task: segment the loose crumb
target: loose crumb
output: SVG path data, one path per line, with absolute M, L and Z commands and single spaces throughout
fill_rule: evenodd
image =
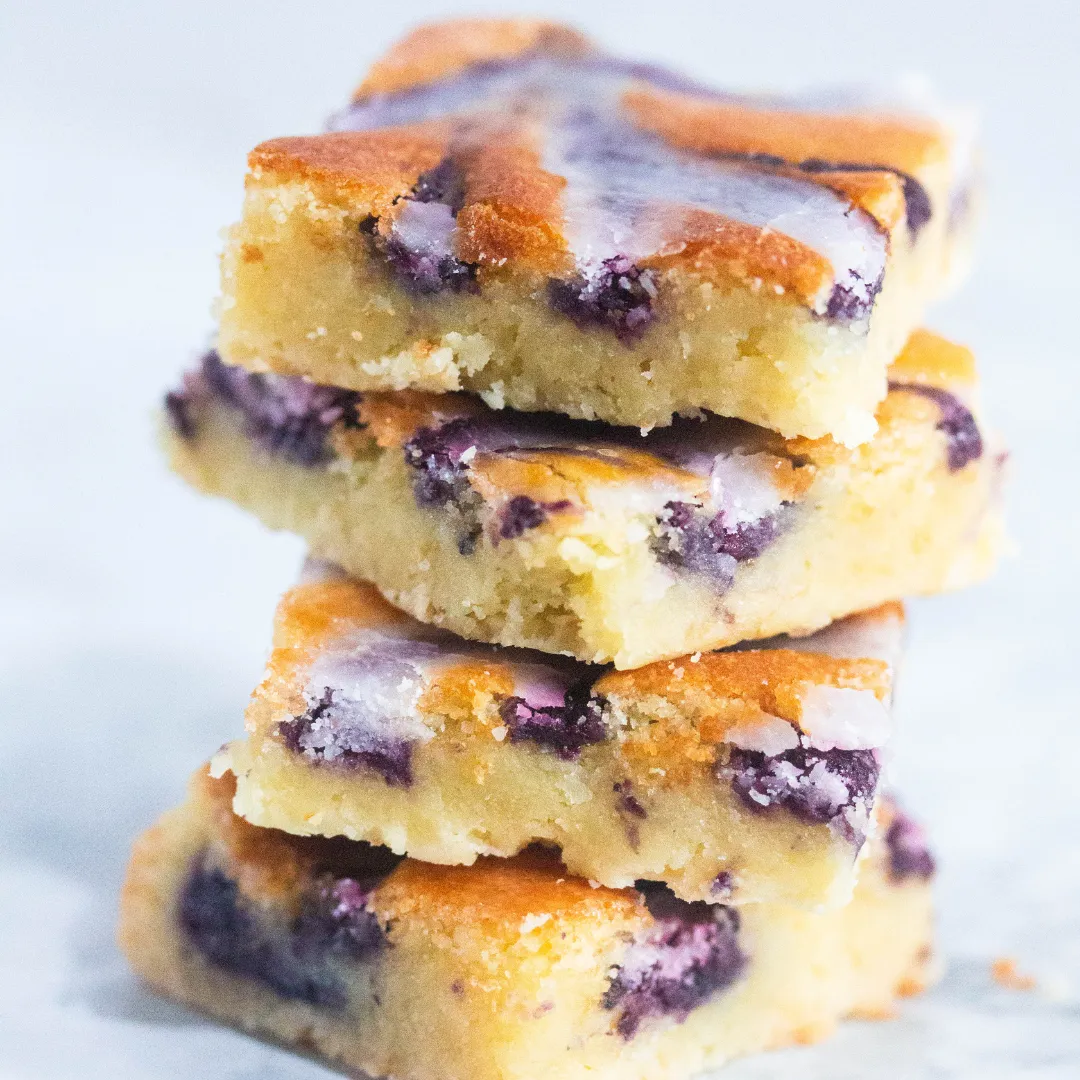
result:
M 991 976 L 996 983 L 1006 989 L 1026 991 L 1035 989 L 1037 985 L 1036 979 L 1019 971 L 1014 959 L 1007 957 L 999 957 L 991 963 Z

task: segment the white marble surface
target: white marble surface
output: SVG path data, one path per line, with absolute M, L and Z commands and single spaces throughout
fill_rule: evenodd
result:
M 236 510 L 196 499 L 166 474 L 153 449 L 151 413 L 160 392 L 210 331 L 218 228 L 237 212 L 243 153 L 260 137 L 314 129 L 378 49 L 407 22 L 451 5 L 231 3 L 81 4 L 5 2 L 0 13 L 0 124 L 3 130 L 0 270 L 6 374 L 0 400 L 0 823 L 0 1078 L 162 1080 L 324 1077 L 320 1066 L 220 1029 L 143 991 L 128 974 L 112 940 L 116 891 L 131 837 L 181 793 L 186 773 L 233 732 L 262 663 L 273 602 L 300 559 L 296 541 L 267 535 Z M 685 63 L 700 73 L 746 85 L 865 78 L 922 68 L 954 95 L 978 100 L 986 118 L 991 197 L 980 268 L 963 294 L 933 314 L 935 325 L 979 349 L 990 409 L 1016 449 L 1010 513 L 1021 551 L 993 583 L 970 593 L 918 604 L 899 706 L 903 727 L 897 770 L 910 805 L 931 822 L 940 855 L 941 944 L 950 969 L 942 985 L 890 1025 L 852 1025 L 829 1045 L 767 1056 L 727 1070 L 729 1080 L 799 1075 L 833 1080 L 1060 1079 L 1080 1076 L 1080 815 L 1075 794 L 1080 745 L 1074 613 L 1080 593 L 1076 414 L 1080 361 L 1066 316 L 1075 310 L 1077 109 L 1080 104 L 1076 9 L 1059 2 L 971 5 L 960 0 L 823 9 L 810 5 L 596 4 L 568 2 L 529 5 L 576 18 L 620 48 Z M 1005 954 L 1040 979 L 1036 992 L 1001 990 L 988 977 L 991 959 Z

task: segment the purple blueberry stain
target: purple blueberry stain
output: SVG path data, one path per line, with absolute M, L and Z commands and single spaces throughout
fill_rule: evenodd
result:
M 553 310 L 569 318 L 581 329 L 597 327 L 611 330 L 622 344 L 630 346 L 642 337 L 654 317 L 653 304 L 657 294 L 655 275 L 651 270 L 638 268 L 627 256 L 617 255 L 603 261 L 595 272 L 589 275 L 579 274 L 569 280 L 551 279 L 548 284 L 548 301 Z
M 459 292 L 476 291 L 476 266 L 459 261 L 450 251 L 449 240 L 454 228 L 449 209 L 441 204 L 428 204 L 430 209 L 402 212 L 395 221 L 391 235 L 383 244 L 383 254 L 394 275 L 418 296 L 433 295 L 446 291 Z
M 350 770 L 370 771 L 379 775 L 389 787 L 410 787 L 413 781 L 412 763 L 413 741 L 394 736 L 391 730 L 379 731 L 363 708 L 344 698 L 340 691 L 327 687 L 319 699 L 302 714 L 278 724 L 278 736 L 290 751 L 304 755 L 315 763 Z
M 451 158 L 444 158 L 438 165 L 422 174 L 418 179 L 409 198 L 420 203 L 435 203 L 446 205 L 455 216 L 464 207 L 466 190 L 464 172 L 460 165 Z
M 733 896 L 735 887 L 735 878 L 733 873 L 727 869 L 719 872 L 712 881 L 710 888 L 710 893 L 718 900 L 724 900 L 729 899 Z
M 937 405 L 940 411 L 940 418 L 937 428 L 945 434 L 947 443 L 947 463 L 950 471 L 955 472 L 981 457 L 984 451 L 984 445 L 980 430 L 973 414 L 955 395 L 941 388 L 919 384 L 903 383 L 889 383 L 890 391 L 907 391 L 926 397 Z
M 204 357 L 197 372 L 187 375 L 181 389 L 166 395 L 165 406 L 170 422 L 181 437 L 191 439 L 197 434 L 199 400 L 211 395 L 242 414 L 245 433 L 270 453 L 306 466 L 322 464 L 332 458 L 328 436 L 334 427 L 361 428 L 356 409 L 361 397 L 357 392 L 316 384 L 302 377 L 257 374 L 223 363 L 213 350 Z
M 723 511 L 711 515 L 702 508 L 688 502 L 669 502 L 659 522 L 660 528 L 653 545 L 655 555 L 662 564 L 703 574 L 712 578 L 718 589 L 725 590 L 732 586 L 738 564 L 758 557 L 783 533 L 786 508 L 791 504 L 782 504 L 778 511 L 749 522 L 730 521 Z
M 412 764 L 414 748 L 433 739 L 435 733 L 425 722 L 416 705 L 424 692 L 429 666 L 449 656 L 445 641 L 435 632 L 401 637 L 372 630 L 357 630 L 316 654 L 307 670 L 303 692 L 306 710 L 277 724 L 277 735 L 286 747 L 316 766 L 377 773 L 388 786 L 407 787 L 413 782 Z
M 722 512 L 712 519 L 709 530 L 722 546 L 722 551 L 739 562 L 749 561 L 760 556 L 782 533 L 781 513 L 771 514 L 753 521 L 727 524 Z
M 241 368 L 224 364 L 213 351 L 203 361 L 202 374 L 211 392 L 244 414 L 246 433 L 272 453 L 309 466 L 324 462 L 331 457 L 328 441 L 330 430 L 339 423 L 347 428 L 360 428 L 356 408 L 362 397 L 357 392 L 316 384 L 304 378 L 251 373 Z
M 476 425 L 469 418 L 458 418 L 440 426 L 420 429 L 404 445 L 405 462 L 412 472 L 412 488 L 417 505 L 422 508 L 441 510 L 454 509 L 460 516 L 457 544 L 461 556 L 472 555 L 482 534 L 481 517 L 483 499 L 470 485 L 467 452 L 471 449 L 475 452 L 477 441 Z
M 397 201 L 397 208 L 387 234 L 379 230 L 377 218 L 366 218 L 360 224 L 360 230 L 376 250 L 380 252 L 399 281 L 415 295 L 432 295 L 442 292 L 477 292 L 476 265 L 457 259 L 454 248 L 457 215 L 465 202 L 465 175 L 460 165 L 451 158 L 447 158 L 420 176 L 409 193 Z
M 437 509 L 453 508 L 461 514 L 463 528 L 458 548 L 463 555 L 471 554 L 482 533 L 480 520 L 484 502 L 469 482 L 470 461 L 477 452 L 496 453 L 531 445 L 541 446 L 553 438 L 556 446 L 567 421 L 542 414 L 517 414 L 506 418 L 489 416 L 456 418 L 438 426 L 419 429 L 403 447 L 405 462 L 412 471 L 412 487 L 417 504 L 422 508 Z M 516 539 L 545 522 L 550 515 L 571 508 L 568 500 L 541 502 L 523 494 L 512 497 L 496 512 L 491 531 L 492 543 Z
M 369 960 L 386 944 L 384 931 L 375 915 L 365 906 L 369 893 L 356 880 L 324 876 L 304 895 L 299 913 L 291 920 L 277 920 L 242 894 L 236 881 L 204 855 L 195 858 L 180 897 L 178 916 L 182 928 L 191 944 L 213 965 L 264 984 L 284 998 L 340 1011 L 348 1004 L 348 991 L 344 966 Z
M 613 790 L 618 797 L 617 804 L 619 811 L 628 816 L 643 820 L 647 819 L 648 813 L 633 793 L 631 781 L 621 781 L 613 784 Z
M 671 73 L 594 54 L 575 57 L 553 56 L 541 50 L 506 61 L 476 63 L 449 77 L 393 93 L 367 95 L 330 121 L 334 130 L 371 130 L 443 118 L 468 137 L 502 127 L 511 115 L 539 132 L 545 169 L 568 180 L 563 195 L 569 248 L 593 262 L 572 280 L 554 279 L 548 289 L 548 304 L 581 326 L 607 328 L 629 344 L 638 339 L 652 320 L 656 279 L 634 261 L 622 238 L 640 236 L 642 222 L 658 202 L 688 206 L 762 227 L 776 220 L 788 221 L 795 239 L 819 250 L 836 269 L 838 311 L 867 313 L 874 300 L 866 291 L 885 266 L 889 239 L 873 218 L 812 174 L 829 170 L 848 169 L 895 172 L 903 183 L 908 229 L 915 236 L 932 211 L 924 188 L 915 178 L 879 164 L 783 160 L 771 155 L 709 155 L 681 151 L 632 123 L 620 105 L 624 92 L 641 78 L 659 88 L 691 92 L 697 97 L 746 102 L 764 107 L 799 108 L 799 102 L 769 102 L 718 93 Z
M 737 559 L 725 549 L 723 533 L 717 536 L 713 527 L 714 519 L 692 504 L 684 502 L 670 502 L 665 508 L 665 515 L 660 518 L 660 530 L 654 542 L 655 556 L 660 563 L 669 567 L 685 569 L 711 577 L 717 589 L 728 590 L 734 582 Z
M 936 871 L 936 863 L 929 849 L 925 833 L 921 826 L 901 811 L 895 809 L 895 814 L 885 832 L 884 839 L 887 855 L 890 880 L 899 884 L 911 879 L 929 880 Z
M 801 746 L 774 756 L 730 746 L 726 758 L 717 765 L 717 777 L 727 780 L 745 805 L 755 812 L 768 813 L 783 810 L 810 824 L 826 824 L 852 843 L 860 845 L 865 838 L 870 809 L 880 778 L 880 761 L 875 750 L 817 750 Z
M 475 457 L 545 450 L 589 460 L 609 461 L 612 446 L 644 452 L 710 479 L 711 507 L 683 501 L 670 501 L 659 514 L 652 548 L 661 563 L 709 574 L 723 589 L 731 586 L 738 563 L 757 558 L 784 533 L 791 520 L 792 501 L 785 501 L 774 485 L 773 469 L 751 453 L 731 452 L 732 429 L 721 419 L 677 421 L 673 426 L 650 433 L 548 414 L 489 411 L 418 429 L 404 445 L 402 455 L 412 474 L 412 487 L 418 506 L 431 509 L 455 509 L 463 518 L 462 553 L 472 550 L 480 535 L 485 502 L 469 480 Z M 483 524 L 492 544 L 515 539 L 545 523 L 551 515 L 572 509 L 571 500 L 542 501 L 520 493 L 495 506 Z
M 404 445 L 405 462 L 414 471 L 413 484 L 414 495 L 419 506 L 430 508 L 442 508 L 454 506 L 462 510 L 475 508 L 479 499 L 468 482 L 468 464 L 463 455 L 477 445 L 475 426 L 469 418 L 458 418 L 436 427 L 429 427 L 418 430 Z
M 313 895 L 308 898 L 294 926 L 298 954 L 316 959 L 331 957 L 359 961 L 371 956 L 386 944 L 385 933 L 376 916 L 366 906 L 372 890 L 353 878 L 337 878 L 325 874 L 316 882 Z
M 926 188 L 917 180 L 908 174 L 900 172 L 896 174 L 900 177 L 905 200 L 905 206 L 907 223 L 913 237 L 917 237 L 923 226 L 929 222 L 932 216 L 932 205 Z
M 568 509 L 571 505 L 568 500 L 560 500 L 546 503 L 538 502 L 527 496 L 519 495 L 511 498 L 498 514 L 497 539 L 506 540 L 517 539 L 529 531 L 542 525 L 551 514 Z
M 740 920 L 736 910 L 722 905 L 680 900 L 663 884 L 639 881 L 638 887 L 655 924 L 628 947 L 626 953 L 614 971 L 602 1001 L 603 1008 L 618 1011 L 615 1028 L 624 1039 L 632 1039 L 644 1021 L 665 1016 L 681 1023 L 698 1007 L 733 985 L 745 971 L 748 960 L 739 943 Z
M 560 701 L 530 702 L 527 696 L 509 696 L 500 704 L 500 716 L 507 729 L 510 743 L 530 742 L 544 749 L 552 751 L 565 760 L 575 760 L 584 747 L 604 741 L 607 733 L 602 714 L 603 702 L 592 694 L 591 681 L 569 686 Z
M 616 796 L 616 809 L 622 819 L 628 842 L 632 850 L 637 850 L 640 843 L 640 823 L 648 818 L 648 814 L 645 808 L 633 793 L 633 786 L 630 780 L 616 782 L 613 786 L 613 791 Z
M 830 294 L 825 315 L 832 320 L 844 323 L 858 322 L 869 317 L 884 280 L 884 270 L 878 278 L 866 284 L 858 273 L 852 272 L 850 281 L 845 283 L 836 282 Z
M 182 386 L 177 390 L 168 392 L 165 396 L 164 403 L 166 414 L 171 427 L 178 436 L 186 441 L 194 439 L 198 431 L 198 403 L 202 390 L 202 381 L 198 372 L 188 372 L 183 379 Z
M 907 225 L 913 240 L 931 219 L 933 211 L 928 192 L 922 183 L 910 174 L 885 165 L 849 162 L 831 162 L 815 158 L 810 158 L 797 163 L 796 167 L 805 172 L 814 173 L 842 171 L 847 172 L 884 172 L 893 174 L 899 179 L 905 202 L 905 216 Z

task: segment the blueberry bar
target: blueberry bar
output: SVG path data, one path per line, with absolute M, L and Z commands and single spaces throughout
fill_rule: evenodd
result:
M 273 139 L 252 151 L 242 219 L 230 232 L 224 257 L 219 349 L 225 361 L 357 390 L 473 391 L 494 407 L 553 412 L 625 426 L 651 427 L 706 410 L 795 436 L 824 437 L 852 446 L 871 437 L 891 360 L 965 260 L 976 196 L 973 138 L 965 118 L 909 95 L 832 91 L 787 98 L 726 94 L 668 70 L 607 55 L 566 27 L 541 22 L 482 20 L 424 26 L 389 51 L 322 135 Z
M 511 860 L 487 859 L 470 868 L 429 866 L 357 842 L 301 839 L 251 826 L 229 812 L 230 783 L 197 777 L 187 804 L 168 814 L 137 842 L 123 891 L 120 939 L 133 967 L 151 986 L 214 1017 L 368 1075 L 413 1080 L 677 1080 L 752 1051 L 825 1038 L 844 1015 L 887 1017 L 899 997 L 920 991 L 928 980 L 931 951 L 929 856 L 912 861 L 912 825 L 899 863 L 884 844 L 873 853 L 851 906 L 817 915 L 771 904 L 737 909 L 720 904 L 686 903 L 652 881 L 616 892 L 568 876 L 547 852 L 531 852 Z
M 996 560 L 1000 528 L 996 495 L 1003 456 L 990 447 L 977 419 L 974 363 L 969 351 L 918 331 L 890 370 L 892 389 L 878 409 L 875 439 L 852 450 L 831 440 L 790 439 L 728 418 L 685 419 L 647 433 L 559 416 L 491 410 L 473 395 L 364 394 L 227 366 L 211 353 L 167 401 L 169 450 L 174 468 L 200 490 L 234 499 L 271 526 L 300 533 L 316 554 L 375 584 L 389 600 L 415 617 L 468 638 L 570 655 L 623 668 L 782 633 L 811 631 L 836 618 L 901 597 L 966 585 L 986 575 Z
M 780 901 L 812 907 L 849 900 L 880 787 L 884 751 L 891 733 L 891 692 L 903 621 L 902 608 L 892 605 L 839 622 L 809 638 L 766 641 L 761 648 L 699 654 L 623 672 L 538 653 L 470 643 L 416 622 L 387 604 L 371 586 L 309 567 L 308 579 L 287 593 L 277 612 L 274 651 L 247 713 L 247 737 L 220 752 L 213 769 L 237 775 L 235 810 L 253 824 L 299 834 L 341 836 L 388 846 L 396 852 L 437 864 L 471 864 L 481 855 L 511 856 L 536 841 L 557 845 L 570 872 L 611 887 L 626 887 L 641 877 L 662 881 L 686 900 Z

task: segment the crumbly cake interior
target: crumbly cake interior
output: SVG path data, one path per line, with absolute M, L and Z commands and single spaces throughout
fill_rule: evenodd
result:
M 379 844 L 427 862 L 472 864 L 479 855 L 511 856 L 535 841 L 555 844 L 571 873 L 616 888 L 644 878 L 663 882 L 683 899 L 745 903 L 774 900 L 814 907 L 847 902 L 873 817 L 891 725 L 892 672 L 898 656 L 903 614 L 896 605 L 847 620 L 807 639 L 777 639 L 764 649 L 697 655 L 624 673 L 543 655 L 470 644 L 414 622 L 388 606 L 369 585 L 333 578 L 316 578 L 289 591 L 278 610 L 275 650 L 247 714 L 248 735 L 215 758 L 215 772 L 238 776 L 235 811 L 254 824 L 302 835 L 338 835 Z
M 416 617 L 469 638 L 632 666 L 786 632 L 809 632 L 836 618 L 900 597 L 968 585 L 992 569 L 999 547 L 998 493 L 1004 455 L 988 443 L 977 420 L 973 359 L 968 351 L 920 331 L 889 370 L 893 389 L 878 410 L 879 434 L 854 451 L 829 440 L 788 440 L 735 421 L 686 421 L 648 434 L 550 417 L 493 412 L 466 395 L 362 395 L 293 378 L 250 375 L 210 358 L 168 402 L 172 421 L 167 438 L 173 467 L 199 489 L 236 500 L 270 526 L 297 531 L 317 554 L 376 584 L 388 599 Z
M 394 84 L 367 83 L 324 135 L 272 140 L 252 152 L 243 219 L 231 232 L 223 264 L 220 347 L 226 361 L 355 389 L 471 390 L 492 404 L 646 427 L 706 409 L 796 436 L 831 436 L 851 446 L 871 436 L 889 362 L 956 269 L 952 253 L 966 250 L 974 199 L 971 136 L 962 123 L 936 105 L 844 95 L 770 99 L 722 94 L 670 72 L 606 56 L 566 33 L 538 34 L 531 46 L 470 61 L 459 56 L 463 30 L 452 23 L 404 44 L 407 55 L 427 57 Z
M 824 1037 L 843 1015 L 889 1016 L 897 996 L 919 991 L 930 974 L 930 863 L 913 824 L 902 819 L 894 848 L 878 847 L 850 907 L 817 915 L 769 904 L 735 911 L 722 905 L 686 904 L 655 885 L 613 892 L 569 877 L 541 853 L 516 860 L 487 860 L 469 869 L 399 861 L 365 845 L 295 838 L 249 826 L 230 813 L 231 784 L 199 776 L 187 805 L 167 815 L 137 843 L 123 894 L 120 939 L 134 967 L 153 987 L 215 1016 L 370 1075 L 425 1080 L 507 1080 L 531 1077 L 685 1077 L 745 1052 Z

